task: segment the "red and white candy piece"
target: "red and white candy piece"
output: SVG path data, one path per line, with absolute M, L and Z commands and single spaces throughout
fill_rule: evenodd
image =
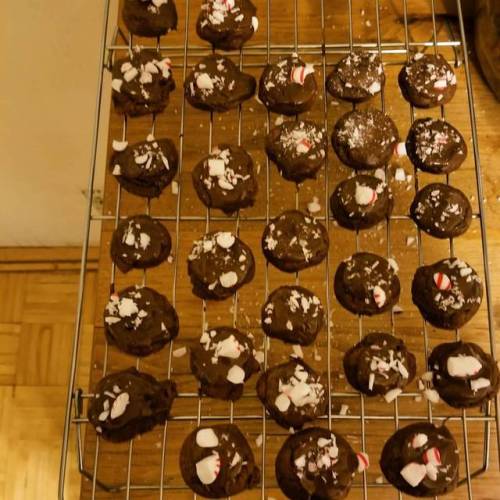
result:
M 439 449 L 435 447 L 433 447 L 426 450 L 423 455 L 423 460 L 425 464 L 441 465 L 441 457 Z
M 433 279 L 435 284 L 439 290 L 450 290 L 452 285 L 451 286 L 451 281 L 449 277 L 445 274 L 440 272 L 436 272 L 435 274 L 434 272 Z
M 257 17 L 256 16 L 252 16 L 252 18 L 251 22 L 254 32 L 257 32 L 259 25 L 259 21 Z
M 441 90 L 446 88 L 448 85 L 448 83 L 446 79 L 439 79 L 434 82 L 434 88 L 437 89 Z
M 233 384 L 241 384 L 244 382 L 245 378 L 245 372 L 240 366 L 236 365 L 233 365 L 229 370 L 227 376 L 227 380 Z
M 395 153 L 399 158 L 407 156 L 406 146 L 405 142 L 399 142 L 395 147 Z
M 369 462 L 369 457 L 366 453 L 362 452 L 359 452 L 355 455 L 357 455 L 358 463 L 358 470 L 357 468 L 358 473 L 360 473 L 369 468 L 370 463 Z
M 411 442 L 412 447 L 415 448 L 419 448 L 423 446 L 428 442 L 428 438 L 426 434 L 420 433 L 416 433 L 418 434 L 415 434 Z
M 210 158 L 207 162 L 209 171 L 209 175 L 215 177 L 224 176 L 225 170 L 225 163 L 223 159 L 214 158 Z
M 207 485 L 212 484 L 216 479 L 219 474 L 221 465 L 219 453 L 213 452 L 212 454 L 206 457 L 200 461 L 196 463 L 196 469 L 197 475 L 201 483 Z
M 438 474 L 438 470 L 436 466 L 430 463 L 427 463 L 426 465 L 427 475 L 432 481 L 436 481 L 437 479 Z
M 378 308 L 381 308 L 385 305 L 386 301 L 386 294 L 384 290 L 379 286 L 378 285 L 374 287 L 373 292 L 373 297 L 376 304 Z
M 401 475 L 405 481 L 413 487 L 418 486 L 427 475 L 427 469 L 425 465 L 414 462 L 411 462 L 404 467 L 400 472 Z
M 217 244 L 222 248 L 227 249 L 231 248 L 235 242 L 235 236 L 230 232 L 219 232 L 216 237 Z
M 233 9 L 235 6 L 235 0 L 220 0 L 220 4 L 221 3 L 229 10 Z
M 207 73 L 201 73 L 197 76 L 196 80 L 196 84 L 199 89 L 210 90 L 212 90 L 214 87 L 213 81 Z
M 357 183 L 356 185 L 355 196 L 356 203 L 360 205 L 370 205 L 374 203 L 377 199 L 377 192 L 369 186 L 361 185 Z
M 301 85 L 304 85 L 305 80 L 308 75 L 314 73 L 314 68 L 312 64 L 307 64 L 304 66 L 298 66 L 292 68 L 290 77 L 292 82 L 297 83 Z
M 470 381 L 470 384 L 472 391 L 476 392 L 478 390 L 491 386 L 491 382 L 489 379 L 480 377 L 482 378 L 475 379 Z
M 215 352 L 216 355 L 220 357 L 224 357 L 232 359 L 237 359 L 240 355 L 243 350 L 243 346 L 241 346 L 234 336 L 235 335 L 231 335 L 218 343 Z
M 230 272 L 224 273 L 219 277 L 219 281 L 221 285 L 225 288 L 230 288 L 234 286 L 238 282 L 238 278 L 237 274 L 233 271 L 228 271 Z
M 387 392 L 384 396 L 384 398 L 387 403 L 391 403 L 393 401 L 403 392 L 401 388 L 394 388 L 387 391 Z
M 305 137 L 300 140 L 297 143 L 296 149 L 297 153 L 302 154 L 308 153 L 312 146 L 311 142 L 306 138 Z
M 199 447 L 206 448 L 210 448 L 218 446 L 219 440 L 213 429 L 209 428 L 201 429 L 197 432 L 196 437 L 196 443 Z
M 475 375 L 482 369 L 482 365 L 479 360 L 473 356 L 450 356 L 447 361 L 447 370 L 449 374 L 453 377 L 461 377 L 461 378 Z
M 123 151 L 127 148 L 128 144 L 128 142 L 127 141 L 123 141 L 113 140 L 112 146 L 114 151 L 118 152 L 122 152 Z
M 275 406 L 282 412 L 286 412 L 290 406 L 291 402 L 289 398 L 286 394 L 280 393 L 275 400 Z

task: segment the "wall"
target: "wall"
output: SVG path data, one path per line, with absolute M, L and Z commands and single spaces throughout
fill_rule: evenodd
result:
M 0 5 L 0 57 L 3 62 L 0 80 L 0 238 L 0 246 L 61 245 L 72 245 L 81 243 L 86 202 L 84 191 L 87 185 L 95 104 L 99 49 L 103 10 L 103 2 L 96 0 L 1 0 Z M 107 116 L 109 108 L 105 104 L 103 116 Z M 102 151 L 99 164 L 103 165 Z M 97 175 L 98 183 L 103 175 Z

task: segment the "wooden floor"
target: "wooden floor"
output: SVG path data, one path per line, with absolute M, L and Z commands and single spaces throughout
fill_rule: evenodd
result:
M 61 442 L 74 322 L 78 288 L 80 249 L 17 249 L 13 250 L 0 250 L 0 458 L 0 500 L 56 499 Z M 81 383 L 87 383 L 93 325 L 93 300 L 87 300 L 89 307 L 85 309 L 83 330 Z M 78 498 L 80 481 L 74 454 L 70 453 L 67 499 Z M 95 288 L 95 271 L 90 270 L 87 280 L 87 295 L 92 298 Z

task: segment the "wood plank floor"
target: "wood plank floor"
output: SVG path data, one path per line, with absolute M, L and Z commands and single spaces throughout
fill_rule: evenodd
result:
M 11 271 L 0 272 L 0 500 L 56 499 L 61 440 L 76 307 L 79 273 L 79 249 L 66 249 L 61 252 L 48 249 L 0 250 L 0 258 L 3 268 Z M 93 331 L 93 300 L 86 300 L 81 356 L 80 385 L 88 381 L 91 342 Z M 70 447 L 67 499 L 79 498 L 80 478 L 76 468 L 73 441 Z M 87 277 L 87 298 L 93 297 L 97 275 L 92 270 Z

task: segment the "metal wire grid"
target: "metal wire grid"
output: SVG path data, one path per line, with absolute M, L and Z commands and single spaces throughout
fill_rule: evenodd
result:
M 404 54 L 408 60 L 412 47 L 431 47 L 436 54 L 439 47 L 453 47 L 459 64 L 458 52 L 461 51 L 465 72 L 477 187 L 479 212 L 473 215 L 480 223 L 489 335 L 491 353 L 495 357 L 495 343 L 493 314 L 483 201 L 483 191 L 474 103 L 461 5 L 461 0 L 456 0 L 461 40 L 438 41 L 434 0 L 430 0 L 433 31 L 431 42 L 412 42 L 409 35 L 407 0 L 403 1 L 405 39 L 403 44 L 396 42 L 381 42 L 380 0 L 374 0 L 376 20 L 376 43 L 353 43 L 353 28 L 352 0 L 344 0 L 349 14 L 349 40 L 347 44 L 328 44 L 326 39 L 325 0 L 319 0 L 321 12 L 321 44 L 299 44 L 298 0 L 293 0 L 294 18 L 294 45 L 271 43 L 270 0 L 266 0 L 267 18 L 267 44 L 248 46 L 238 52 L 240 68 L 261 64 L 245 63 L 243 54 L 265 54 L 268 63 L 272 55 L 288 54 L 292 50 L 320 56 L 324 77 L 327 72 L 327 54 L 346 54 L 354 48 L 364 48 L 378 53 L 381 58 L 385 54 Z M 472 479 L 487 470 L 490 456 L 491 423 L 495 421 L 497 433 L 497 446 L 500 452 L 498 398 L 495 399 L 493 415 L 489 403 L 482 415 L 467 415 L 464 409 L 460 415 L 433 416 L 431 404 L 427 404 L 427 417 L 399 414 L 398 399 L 393 402 L 394 410 L 393 416 L 365 414 L 365 396 L 354 392 L 332 392 L 331 387 L 331 350 L 330 289 L 326 285 L 326 309 L 328 411 L 325 417 L 330 428 L 334 419 L 360 420 L 362 451 L 366 448 L 365 423 L 370 420 L 393 420 L 396 429 L 402 420 L 458 420 L 462 423 L 464 439 L 465 477 L 459 483 L 466 483 L 468 499 L 473 499 Z M 97 216 L 92 213 L 92 196 L 90 196 L 86 215 L 76 322 L 64 430 L 58 496 L 63 500 L 64 494 L 70 426 L 75 424 L 79 472 L 92 481 L 92 498 L 95 498 L 97 486 L 109 491 L 125 492 L 125 497 L 129 500 L 132 490 L 157 491 L 161 500 L 165 493 L 180 488 L 165 484 L 166 449 L 168 432 L 168 420 L 164 425 L 162 438 L 160 479 L 158 484 L 131 484 L 133 440 L 129 442 L 126 484 L 115 486 L 102 483 L 97 479 L 99 456 L 99 437 L 97 437 L 92 471 L 85 470 L 83 461 L 82 424 L 89 422 L 82 414 L 82 400 L 94 395 L 75 389 L 86 269 L 91 222 L 113 220 L 115 229 L 120 220 L 121 190 L 118 186 L 114 216 Z M 119 29 L 115 29 L 112 43 L 108 45 L 107 34 L 110 11 L 110 0 L 105 0 L 94 131 L 88 192 L 93 194 L 103 89 L 103 74 L 107 67 L 106 53 L 112 58 L 115 51 L 131 49 L 133 40 L 130 36 L 127 45 L 118 45 L 118 37 L 126 38 Z M 205 217 L 181 215 L 182 176 L 185 122 L 185 98 L 181 105 L 181 120 L 179 136 L 179 189 L 176 205 L 176 215 L 154 216 L 157 220 L 175 221 L 176 236 L 179 235 L 181 221 L 204 221 L 208 233 L 211 221 L 234 220 L 235 234 L 239 235 L 240 213 L 233 217 L 212 216 L 207 209 Z M 261 468 L 262 472 L 261 495 L 264 500 L 266 494 L 265 466 L 266 462 L 266 426 L 267 418 L 264 408 L 261 415 L 234 415 L 234 404 L 229 402 L 229 415 L 203 416 L 202 399 L 197 393 L 180 393 L 180 398 L 198 398 L 197 415 L 176 415 L 170 420 L 196 420 L 199 425 L 202 420 L 262 420 Z M 206 49 L 195 45 L 188 46 L 190 11 L 190 0 L 185 0 L 185 30 L 183 47 L 163 45 L 157 39 L 157 48 L 182 58 L 183 82 L 187 76 L 188 56 L 201 56 L 206 54 Z M 470 464 L 468 434 L 468 422 L 484 422 L 483 466 L 472 472 Z M 359 415 L 332 415 L 332 399 L 336 397 L 359 399 L 360 407 Z M 259 221 L 268 223 L 270 219 L 270 164 L 266 157 L 266 217 L 244 217 L 244 221 Z M 175 308 L 178 272 L 179 236 L 174 249 L 172 303 Z M 391 221 L 409 219 L 406 215 L 390 216 L 387 221 L 387 255 L 391 256 Z M 324 180 L 325 208 L 329 206 L 329 163 L 327 150 Z M 328 133 L 328 107 L 325 78 L 323 78 L 323 104 L 324 126 Z M 377 483 L 368 483 L 366 473 L 363 472 L 362 484 L 363 498 L 368 498 L 368 488 L 382 487 Z M 417 230 L 418 263 L 423 264 L 423 256 L 420 230 Z M 238 298 L 238 292 L 233 296 L 233 325 L 237 324 Z M 238 113 L 238 144 L 241 144 L 242 110 L 240 105 Z M 426 322 L 422 321 L 424 336 L 425 357 L 429 346 Z M 171 374 L 173 341 L 168 348 L 168 378 Z M 208 146 L 212 146 L 213 114 L 210 114 Z M 270 342 L 264 343 L 264 366 L 267 367 Z M 107 371 L 108 347 L 106 342 L 103 365 L 103 377 Z M 265 271 L 265 300 L 269 291 L 268 268 L 266 264 Z M 325 281 L 330 282 L 329 258 L 325 262 Z M 127 133 L 127 118 L 123 118 L 122 136 L 125 141 Z M 207 305 L 203 300 L 201 313 L 204 328 Z M 360 315 L 358 321 L 359 339 L 363 334 L 363 321 Z M 114 286 L 115 267 L 112 263 L 111 272 L 111 290 Z M 419 186 L 418 172 L 415 168 L 414 175 L 415 191 Z M 385 111 L 385 95 L 382 89 L 380 106 Z M 321 217 L 328 230 L 331 216 Z M 415 109 L 410 105 L 410 118 L 413 123 Z M 449 240 L 450 255 L 454 254 L 453 240 Z M 356 235 L 356 251 L 360 246 L 359 231 Z M 268 111 L 266 123 L 268 132 L 270 127 L 270 115 Z M 394 313 L 391 313 L 391 328 L 394 332 Z M 296 208 L 299 201 L 299 192 L 297 188 L 295 199 Z M 416 393 L 404 393 L 402 397 L 415 397 Z M 153 115 L 151 129 L 154 134 L 155 119 Z M 445 108 L 441 105 L 441 116 L 445 118 Z M 146 214 L 150 211 L 149 200 L 146 204 Z M 135 365 L 139 369 L 140 361 L 138 357 Z M 142 284 L 146 284 L 145 270 Z

